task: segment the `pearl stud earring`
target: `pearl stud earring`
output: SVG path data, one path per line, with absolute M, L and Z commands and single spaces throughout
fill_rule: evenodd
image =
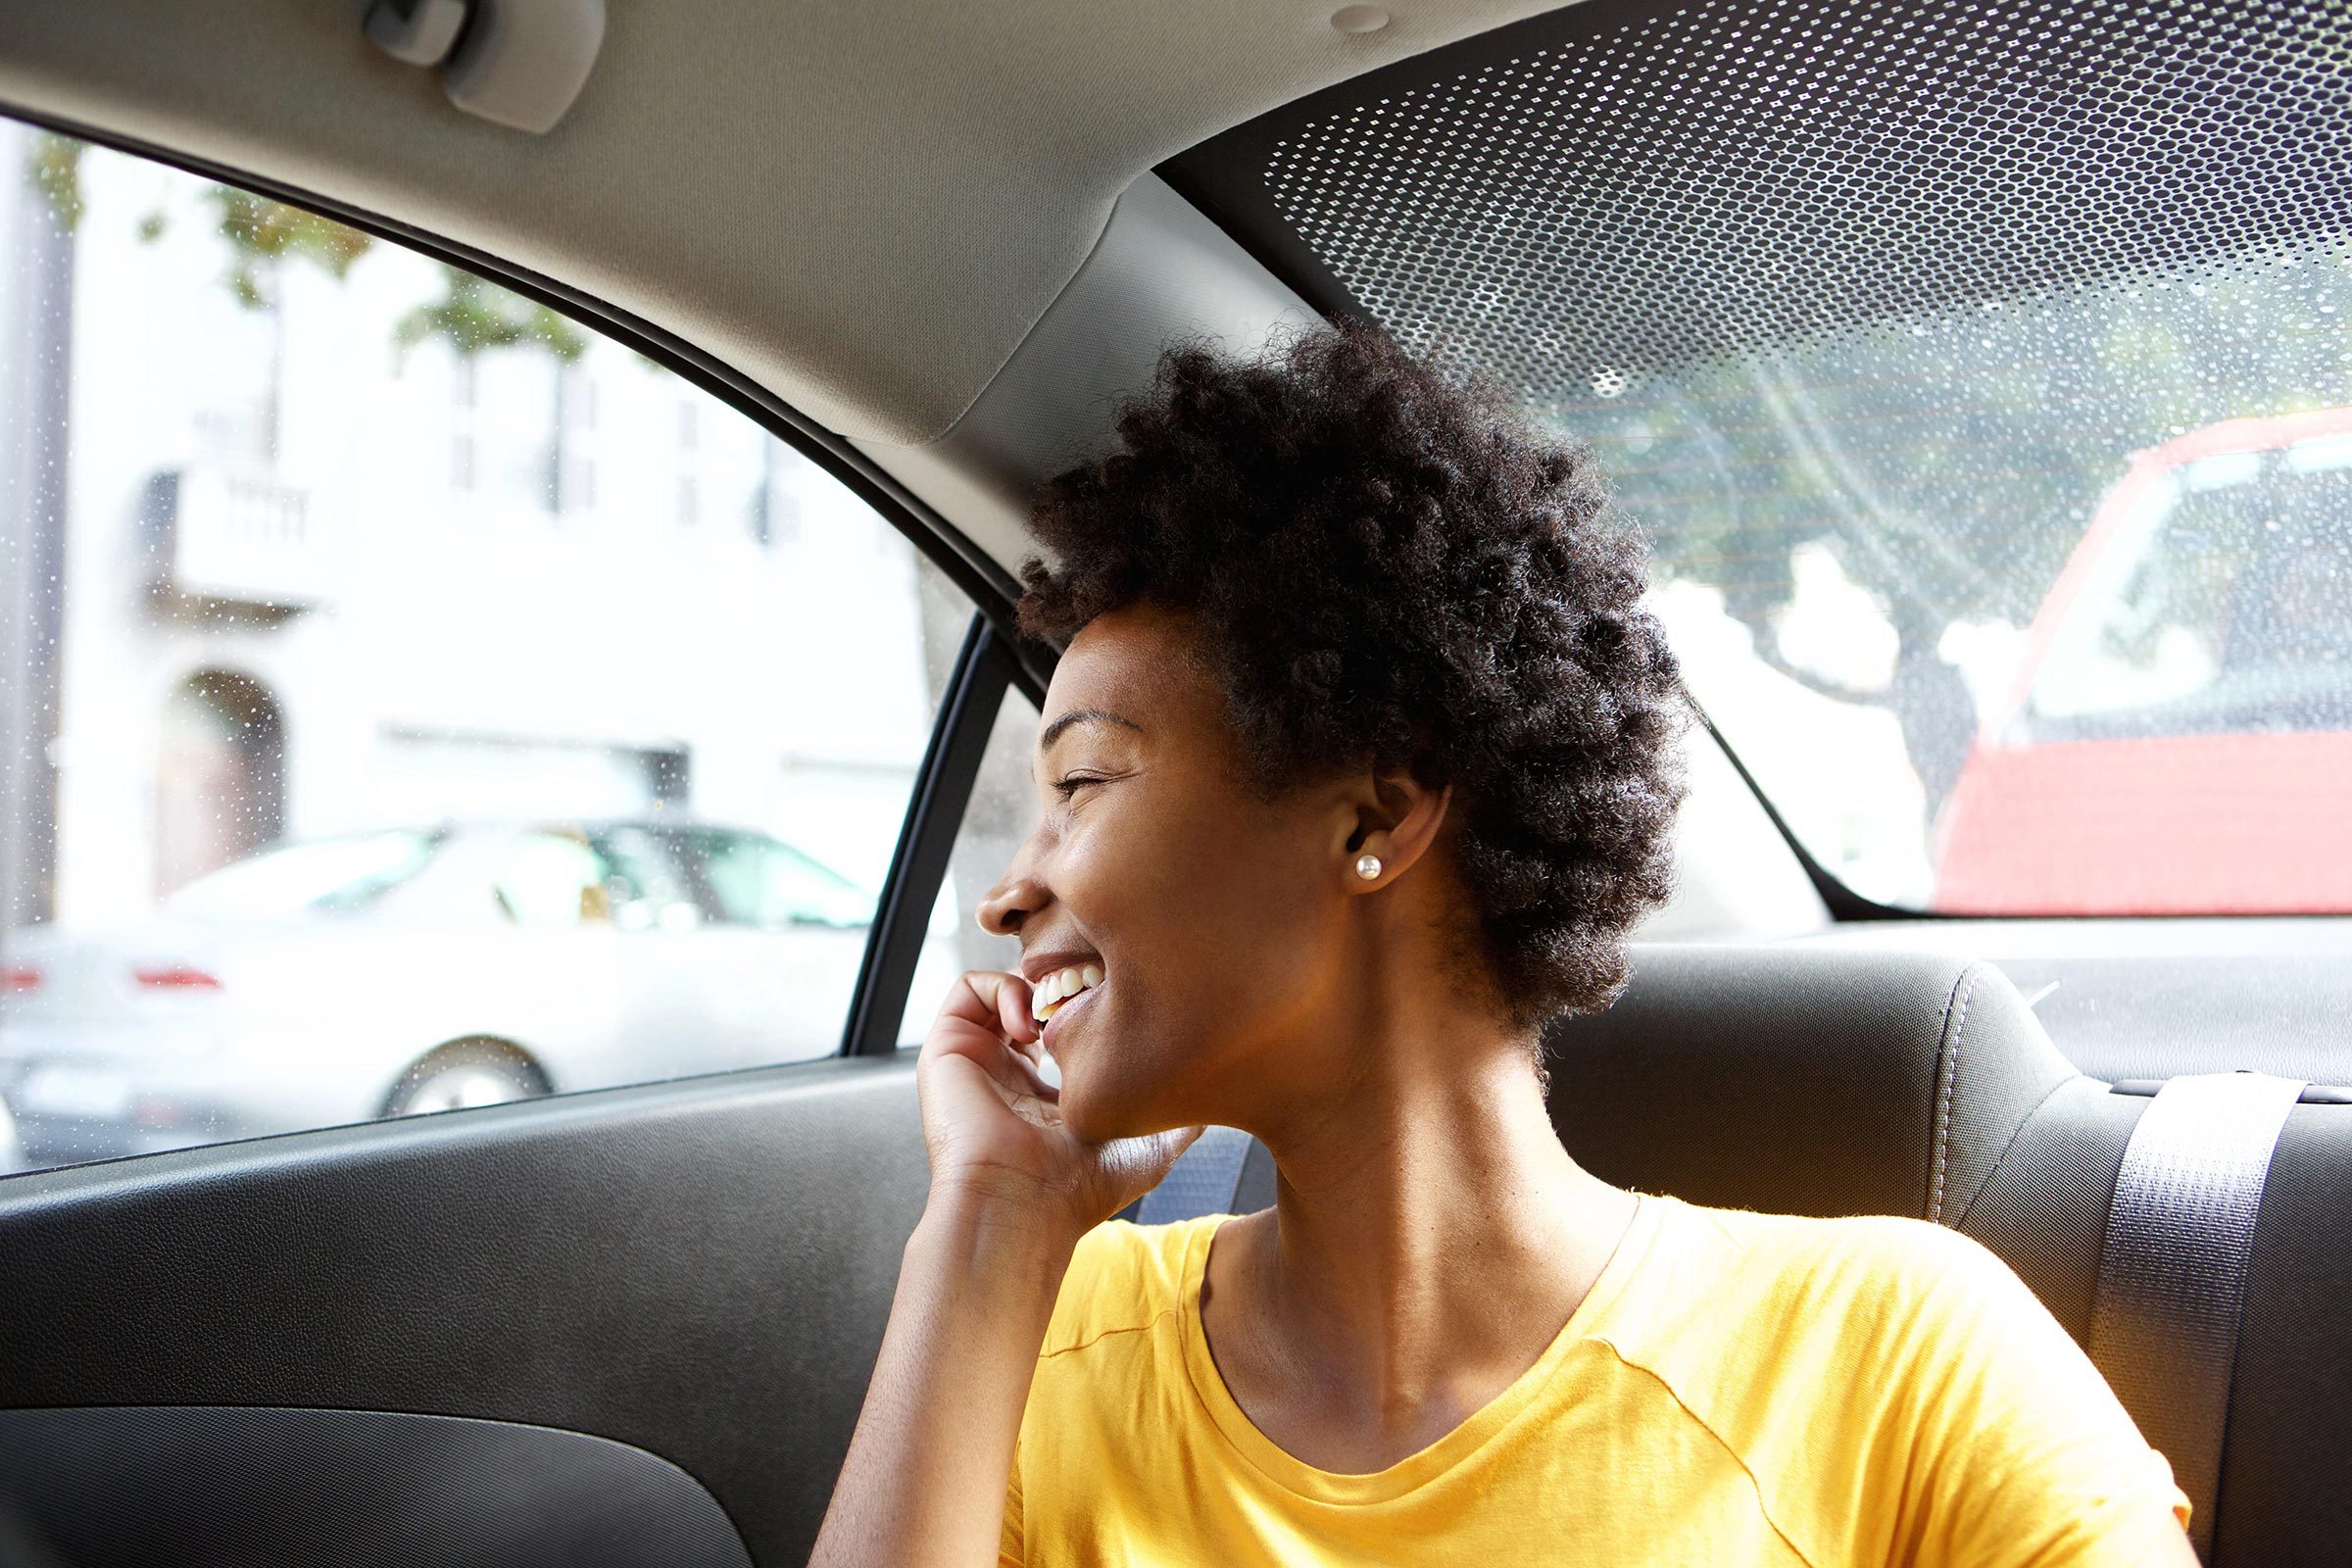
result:
M 1367 881 L 1377 879 L 1382 872 L 1383 863 L 1379 857 L 1367 853 L 1358 857 L 1354 863 L 1354 868 L 1358 876 Z

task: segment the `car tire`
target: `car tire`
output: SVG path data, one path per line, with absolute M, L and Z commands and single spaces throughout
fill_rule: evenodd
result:
M 551 1092 L 545 1075 L 518 1050 L 493 1042 L 465 1042 L 436 1050 L 413 1064 L 402 1076 L 386 1100 L 382 1115 L 391 1117 L 479 1106 L 537 1097 Z

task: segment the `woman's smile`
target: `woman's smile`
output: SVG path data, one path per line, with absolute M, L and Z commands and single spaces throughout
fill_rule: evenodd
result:
M 1058 1044 L 1072 1027 L 1071 1016 L 1093 1002 L 1103 984 L 1096 980 L 1078 993 L 1047 1005 L 1049 1012 L 1040 1036 L 1041 1042 L 1050 1054 L 1056 1052 Z M 1090 966 L 1090 972 L 1100 973 Z
M 1040 1025 L 1040 1043 L 1050 1054 L 1070 1027 L 1066 1017 L 1090 1004 L 1106 980 L 1105 967 L 1101 956 L 1090 951 L 1051 951 L 1023 960 L 1021 968 L 1031 987 L 1030 1014 Z
M 1102 982 L 1104 973 L 1098 963 L 1065 965 L 1045 975 L 1035 983 L 1032 993 L 1032 1014 L 1040 1023 L 1051 1019 L 1062 1003 L 1078 996 Z

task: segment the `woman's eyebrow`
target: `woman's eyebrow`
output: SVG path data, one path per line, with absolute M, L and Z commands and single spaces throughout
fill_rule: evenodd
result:
M 1141 726 L 1122 715 L 1110 710 L 1100 709 L 1082 709 L 1063 713 L 1055 718 L 1041 731 L 1038 746 L 1041 752 L 1050 748 L 1065 730 L 1078 723 L 1089 721 L 1110 723 L 1141 731 Z

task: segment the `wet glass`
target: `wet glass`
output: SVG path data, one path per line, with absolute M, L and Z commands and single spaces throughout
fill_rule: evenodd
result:
M 1415 68 L 1360 79 L 1228 132 L 1171 167 L 1280 257 L 1301 243 L 1325 270 L 1296 273 L 1315 293 L 1338 291 L 1414 349 L 1434 347 L 1493 374 L 1561 431 L 1588 440 L 1658 554 L 1655 599 L 1700 702 L 1813 858 L 1857 892 L 1891 906 L 2018 914 L 2352 911 L 2352 747 L 2339 648 L 2352 529 L 2329 467 L 2352 426 L 2352 252 L 2343 160 L 2342 69 L 2352 24 L 2340 7 L 1912 4 L 1782 0 L 1772 6 L 1566 7 Z
M 0 1150 L 0 1167 L 52 1164 L 482 1102 L 805 1058 L 836 1052 L 884 877 L 968 606 L 856 497 L 744 416 L 640 356 L 479 278 L 318 218 L 145 162 L 0 121 L 0 1091 L 25 1147 Z M 951 965 L 956 937 L 943 930 L 926 975 Z
M 2352 244 L 2339 237 L 2291 250 L 2234 254 L 1828 330 L 1798 342 L 1666 369 L 1596 372 L 1589 392 L 1543 408 L 1555 427 L 1590 441 L 1659 558 L 1655 595 L 1696 697 L 1814 857 L 1862 895 L 1899 906 L 2007 913 L 2352 911 Z

